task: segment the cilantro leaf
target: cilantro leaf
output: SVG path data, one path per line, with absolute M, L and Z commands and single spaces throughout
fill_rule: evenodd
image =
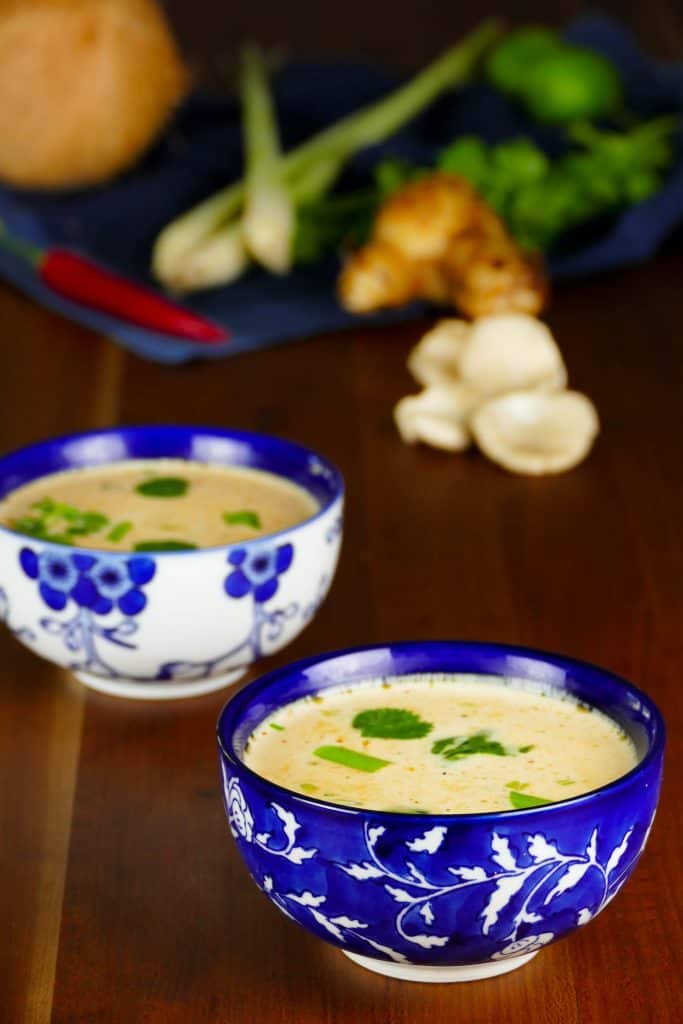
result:
M 498 756 L 507 756 L 508 752 L 499 741 L 489 739 L 489 734 L 484 730 L 467 737 L 449 737 L 436 741 L 431 748 L 432 754 L 440 755 L 449 760 L 458 760 L 466 756 L 477 754 L 486 754 Z
M 404 709 L 386 708 L 376 708 L 357 713 L 352 722 L 353 727 L 359 730 L 364 737 L 399 739 L 415 739 L 425 737 L 433 728 L 432 724 L 421 719 L 419 715 L 412 711 Z
M 189 485 L 186 480 L 178 477 L 156 477 L 142 482 L 136 486 L 136 491 L 143 496 L 161 498 L 171 498 L 183 496 L 187 491 Z

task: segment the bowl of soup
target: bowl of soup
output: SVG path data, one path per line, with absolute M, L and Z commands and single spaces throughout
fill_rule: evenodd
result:
M 86 686 L 115 695 L 148 699 L 192 696 L 221 688 L 239 678 L 250 664 L 288 644 L 312 619 L 332 583 L 341 544 L 344 490 L 340 472 L 318 452 L 279 438 L 234 430 L 185 426 L 154 426 L 110 429 L 51 439 L 0 458 L 0 615 L 17 638 L 40 655 L 72 671 Z
M 592 665 L 528 649 L 489 644 L 421 642 L 372 647 L 321 655 L 277 670 L 243 688 L 224 708 L 218 722 L 219 759 L 229 828 L 255 882 L 281 912 L 367 969 L 404 980 L 453 982 L 484 978 L 518 969 L 549 944 L 590 921 L 607 906 L 628 879 L 646 844 L 660 792 L 665 728 L 654 702 L 629 682 Z

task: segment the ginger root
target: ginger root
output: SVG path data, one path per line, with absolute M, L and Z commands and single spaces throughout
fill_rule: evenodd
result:
M 454 175 L 436 172 L 403 187 L 383 204 L 375 220 L 370 241 L 350 257 L 339 278 L 338 291 L 343 306 L 351 312 L 366 313 L 420 299 L 453 306 L 471 319 L 498 313 L 521 312 L 536 315 L 543 309 L 547 298 L 547 282 L 539 258 L 522 251 L 492 209 L 479 197 L 466 180 Z

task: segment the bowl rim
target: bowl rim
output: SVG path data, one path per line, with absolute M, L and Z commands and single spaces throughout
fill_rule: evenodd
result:
M 533 647 L 493 642 L 452 639 L 448 640 L 404 641 L 371 644 L 339 649 L 300 659 L 270 671 L 247 684 L 229 699 L 219 713 L 216 728 L 219 750 L 234 769 L 256 785 L 269 788 L 278 794 L 309 807 L 354 815 L 369 815 L 385 821 L 409 822 L 436 821 L 451 824 L 522 821 L 532 816 L 580 807 L 596 798 L 628 788 L 638 776 L 645 773 L 653 763 L 663 756 L 666 740 L 666 728 L 663 716 L 655 702 L 642 690 L 622 676 L 587 661 Z M 232 743 L 238 715 L 258 696 L 279 680 L 302 671 L 309 667 L 344 656 L 376 652 L 439 647 L 453 647 L 532 658 L 558 667 L 594 673 L 626 690 L 647 708 L 652 719 L 654 736 L 644 756 L 630 771 L 599 787 L 573 797 L 530 808 L 453 814 L 441 813 L 425 814 L 371 809 L 339 804 L 296 792 L 269 780 L 250 769 L 238 756 Z
M 63 446 L 71 442 L 106 436 L 125 434 L 141 434 L 148 431 L 201 433 L 248 443 L 255 451 L 262 442 L 273 442 L 303 457 L 317 459 L 331 478 L 332 494 L 313 515 L 284 529 L 228 544 L 194 548 L 189 550 L 153 551 L 117 550 L 58 543 L 24 534 L 0 523 L 0 537 L 5 536 L 22 539 L 28 544 L 39 543 L 42 549 L 58 553 L 73 552 L 105 558 L 128 559 L 133 557 L 172 558 L 229 552 L 238 548 L 257 548 L 270 541 L 286 537 L 318 520 L 344 499 L 346 487 L 343 475 L 336 465 L 317 450 L 277 435 L 239 429 L 192 424 L 163 423 L 159 424 L 135 424 L 101 428 L 54 436 L 9 451 L 0 456 L 0 480 L 5 470 L 5 465 L 10 459 L 29 458 L 51 448 Z M 100 464 L 104 466 L 129 461 L 144 461 L 125 457 Z M 54 474 L 50 473 L 33 478 L 37 480 Z M 267 471 L 286 480 L 283 474 Z M 181 458 L 170 455 L 157 458 Z M 0 502 L 13 492 L 0 497 Z

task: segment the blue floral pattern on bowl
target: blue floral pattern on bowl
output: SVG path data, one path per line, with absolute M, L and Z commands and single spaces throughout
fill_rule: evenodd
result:
M 291 542 L 274 547 L 265 545 L 254 547 L 250 550 L 238 548 L 228 554 L 228 562 L 236 568 L 227 577 L 225 583 L 226 594 L 234 598 L 240 598 L 251 593 L 257 603 L 261 604 L 270 600 L 278 591 L 279 577 L 289 569 L 292 563 L 294 552 Z
M 111 677 L 116 676 L 116 670 L 101 654 L 100 641 L 132 649 L 131 637 L 137 632 L 138 625 L 134 620 L 146 606 L 147 598 L 142 588 L 154 578 L 156 567 L 152 558 L 136 555 L 123 559 L 48 547 L 40 551 L 24 546 L 19 553 L 19 564 L 27 577 L 38 582 L 39 594 L 46 606 L 56 612 L 63 611 L 71 600 L 78 608 L 72 618 L 61 620 L 49 617 L 41 617 L 40 625 L 46 632 L 60 636 L 70 652 L 81 652 L 82 657 L 71 664 L 74 670 L 97 671 Z M 102 625 L 95 618 L 108 616 L 115 609 L 125 617 L 114 624 Z
M 95 615 L 108 615 L 115 606 L 126 616 L 136 616 L 144 609 L 147 600 L 142 587 L 153 579 L 156 569 L 154 561 L 150 557 L 134 556 L 124 560 L 86 554 L 62 552 L 51 547 L 38 553 L 29 547 L 23 547 L 19 556 L 21 568 L 28 577 L 39 581 L 39 592 L 46 605 L 53 610 L 62 611 L 70 598 L 80 607 L 90 609 Z
M 219 753 L 226 811 L 231 832 L 253 878 L 269 899 L 293 920 L 372 969 L 395 976 L 434 981 L 419 972 L 444 971 L 450 980 L 500 973 L 522 964 L 547 944 L 585 924 L 608 905 L 630 876 L 646 843 L 656 810 L 662 771 L 664 727 L 656 707 L 632 685 L 594 667 L 549 654 L 488 644 L 415 643 L 354 650 L 313 658 L 276 671 L 244 688 L 225 706 L 218 723 Z M 339 806 L 286 790 L 248 770 L 241 758 L 247 740 L 260 721 L 290 701 L 345 682 L 418 672 L 484 673 L 532 681 L 597 706 L 616 717 L 630 733 L 642 760 L 629 774 L 588 795 L 536 808 L 475 815 L 419 815 L 371 811 Z

